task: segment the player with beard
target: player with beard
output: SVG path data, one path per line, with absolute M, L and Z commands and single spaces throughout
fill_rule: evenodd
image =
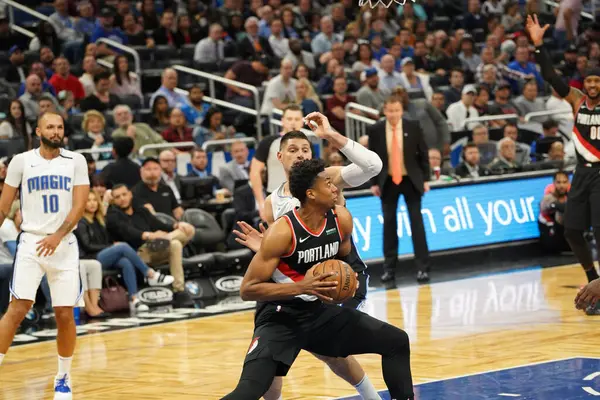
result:
M 264 395 L 276 376 L 284 376 L 292 365 L 300 351 L 304 350 L 334 358 L 343 358 L 355 354 L 378 354 L 382 356 L 383 377 L 392 400 L 414 400 L 410 362 L 410 348 L 408 336 L 404 331 L 356 310 L 331 304 L 328 294 L 339 283 L 325 280 L 336 272 L 330 272 L 317 276 L 309 276 L 307 272 L 313 266 L 338 255 L 342 258 L 350 254 L 353 228 L 352 217 L 345 207 L 337 206 L 338 191 L 322 160 L 306 159 L 295 164 L 289 173 L 289 190 L 301 206 L 288 212 L 270 226 L 244 277 L 240 290 L 241 299 L 257 301 L 254 336 L 248 350 L 239 382 L 235 390 L 222 400 L 257 400 Z
M 555 72 L 550 56 L 543 46 L 543 36 L 550 25 L 540 26 L 537 15 L 527 17 L 527 29 L 536 48 L 535 55 L 543 76 L 546 81 L 550 83 L 559 96 L 565 98 L 573 109 L 575 122 L 572 137 L 576 152 L 577 160 L 577 165 L 572 182 L 564 217 L 565 237 L 575 255 L 585 271 L 589 282 L 598 280 L 599 276 L 595 268 L 591 250 L 583 234 L 593 227 L 597 245 L 600 245 L 600 210 L 596 205 L 600 204 L 600 67 L 589 68 L 584 75 L 583 92 L 566 84 Z M 585 307 L 587 315 L 600 315 L 600 307 Z M 600 282 L 595 282 L 593 286 L 600 297 Z M 583 307 L 585 302 L 580 299 L 578 307 Z
M 0 321 L 0 364 L 8 349 L 21 322 L 33 304 L 42 278 L 46 275 L 49 283 L 57 327 L 58 373 L 55 379 L 55 400 L 72 400 L 70 377 L 71 364 L 76 342 L 76 332 L 73 310 L 81 298 L 82 292 L 79 268 L 79 254 L 77 241 L 73 231 L 84 213 L 89 191 L 89 181 L 86 161 L 83 155 L 60 148 L 64 138 L 64 122 L 60 115 L 48 112 L 39 117 L 36 133 L 41 139 L 40 147 L 15 156 L 9 164 L 5 183 L 0 200 L 0 226 L 4 220 L 19 189 L 21 195 L 22 231 L 17 240 L 17 252 L 13 263 L 14 269 L 10 290 L 13 297 L 7 312 Z
M 378 174 L 382 167 L 382 161 L 376 153 L 334 131 L 331 127 L 328 120 L 323 114 L 316 112 L 306 116 L 304 120 L 313 130 L 316 135 L 339 149 L 353 163 L 344 167 L 330 167 L 324 170 L 338 190 L 337 205 L 345 206 L 345 201 L 341 191 L 345 188 L 359 186 Z M 277 157 L 285 172 L 285 181 L 266 198 L 264 207 L 265 221 L 269 226 L 286 213 L 300 206 L 300 201 L 291 195 L 289 180 L 290 171 L 293 165 L 307 159 L 312 159 L 312 150 L 310 141 L 303 132 L 293 131 L 282 136 Z M 380 398 L 365 372 L 354 357 L 342 358 L 315 356 L 327 363 L 333 372 L 352 385 L 365 400 L 379 400 Z M 353 241 L 351 241 L 351 252 L 341 259 L 348 263 L 358 275 L 360 284 L 355 297 L 343 305 L 348 308 L 359 309 L 365 300 L 368 286 L 368 277 L 366 266 L 359 256 Z M 240 238 L 236 240 L 256 252 L 260 248 L 261 234 L 246 223 L 240 223 L 243 232 L 234 231 Z M 267 400 L 277 400 L 281 398 L 282 378 L 276 376 L 271 387 L 264 397 Z

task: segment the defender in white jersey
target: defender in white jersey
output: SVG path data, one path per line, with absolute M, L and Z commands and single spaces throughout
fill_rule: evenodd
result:
M 22 232 L 18 238 L 18 245 L 13 267 L 13 277 L 10 289 L 12 296 L 8 310 L 0 322 L 0 364 L 8 349 L 21 322 L 33 304 L 41 280 L 46 274 L 50 288 L 57 326 L 58 374 L 55 379 L 55 400 L 71 400 L 70 368 L 75 346 L 76 336 L 73 308 L 78 302 L 82 292 L 79 268 L 79 254 L 77 240 L 72 232 L 83 214 L 89 191 L 89 181 L 86 162 L 83 155 L 59 148 L 64 140 L 64 123 L 60 114 L 46 113 L 39 119 L 36 133 L 42 141 L 39 148 L 15 156 L 9 164 L 4 186 L 0 200 L 0 225 L 2 224 L 18 191 L 20 195 L 22 212 Z
M 328 141 L 335 146 L 353 163 L 345 167 L 329 167 L 326 171 L 332 182 L 338 189 L 338 205 L 346 205 L 342 192 L 343 188 L 360 186 L 379 173 L 382 167 L 382 161 L 378 155 L 355 142 L 334 131 L 331 127 L 327 118 L 320 113 L 311 113 L 304 118 L 317 136 Z M 379 400 L 380 398 L 361 366 L 352 356 L 345 358 L 334 358 L 315 355 L 324 362 L 340 377 L 355 387 L 364 400 Z M 287 179 L 293 165 L 301 161 L 312 158 L 312 150 L 310 142 L 302 132 L 294 131 L 283 135 L 277 157 L 282 164 Z M 265 221 L 270 225 L 283 215 L 300 206 L 300 201 L 291 195 L 288 182 L 284 182 L 265 199 L 264 210 Z M 243 232 L 235 231 L 239 237 L 237 241 L 256 252 L 260 247 L 262 236 L 248 224 L 240 223 Z M 353 245 L 354 252 L 349 255 L 352 259 L 344 259 L 360 274 L 361 288 L 366 294 L 368 283 L 367 275 L 363 272 L 366 268 L 358 256 Z M 265 400 L 276 400 L 281 398 L 282 382 L 282 377 L 275 377 L 272 386 L 264 396 Z M 361 300 L 349 304 L 349 308 L 359 308 Z M 275 273 L 273 279 L 277 280 Z

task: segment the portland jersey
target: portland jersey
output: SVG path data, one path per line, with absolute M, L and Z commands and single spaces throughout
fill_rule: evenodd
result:
M 39 149 L 35 149 L 17 155 L 12 159 L 8 167 L 5 183 L 9 185 L 20 189 L 20 195 L 22 219 L 22 231 L 35 234 L 48 235 L 55 233 L 64 222 L 73 205 L 73 187 L 79 185 L 89 185 L 89 180 L 86 160 L 81 154 L 62 149 L 59 156 L 51 160 L 44 159 L 39 153 Z
M 587 96 L 584 96 L 581 100 L 579 106 L 576 110 L 575 115 L 575 121 L 572 136 L 577 155 L 578 161 L 582 163 L 591 163 L 600 162 L 600 104 L 593 108 L 588 107 Z
M 316 264 L 333 258 L 338 254 L 339 248 L 343 240 L 339 227 L 338 217 L 333 210 L 327 212 L 322 226 L 318 231 L 314 232 L 301 221 L 296 208 L 282 216 L 289 225 L 292 232 L 292 247 L 289 253 L 280 257 L 280 263 L 273 273 L 272 280 L 277 283 L 291 283 L 301 281 L 308 270 Z M 318 300 L 317 296 L 305 295 L 300 295 L 291 302 L 312 302 Z
M 292 196 L 284 196 L 284 188 L 285 182 L 284 182 L 271 193 L 271 203 L 274 221 L 278 219 L 285 214 L 295 209 L 300 207 L 300 201 L 296 198 Z

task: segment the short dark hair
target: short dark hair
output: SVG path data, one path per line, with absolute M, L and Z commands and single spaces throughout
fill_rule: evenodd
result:
M 294 130 L 296 131 L 291 131 L 283 135 L 280 142 L 280 150 L 282 150 L 287 142 L 292 139 L 301 139 L 306 140 L 309 144 L 310 145 L 311 143 L 307 136 L 306 136 L 303 132 L 299 131 Z
M 129 190 L 129 188 L 126 184 L 122 183 L 118 183 L 112 187 L 112 191 L 113 191 L 117 190 L 121 188 L 125 188 L 125 189 Z
M 316 158 L 318 159 L 304 160 L 294 165 L 291 170 L 289 176 L 289 186 L 291 194 L 300 201 L 301 205 L 305 203 L 307 198 L 306 191 L 314 186 L 318 174 L 325 171 L 325 163 L 322 159 Z
M 554 128 L 556 128 L 559 126 L 558 122 L 552 119 L 546 119 L 542 124 L 543 129 L 546 130 Z
M 473 148 L 479 149 L 477 145 L 476 144 L 472 142 L 468 142 L 467 144 L 463 146 L 462 155 L 463 159 L 465 158 L 466 152 L 468 149 Z
M 403 98 L 397 95 L 393 94 L 389 96 L 384 100 L 384 106 L 389 104 L 396 103 L 403 105 Z
M 283 116 L 285 115 L 287 111 L 297 111 L 302 112 L 302 109 L 300 105 L 295 104 L 291 104 L 287 106 L 283 109 L 282 117 Z
M 465 71 L 461 68 L 455 67 L 453 67 L 450 72 L 450 76 L 453 72 L 457 72 L 463 75 L 463 76 L 465 75 Z
M 205 152 L 207 151 L 200 147 L 194 147 L 191 151 L 190 153 L 192 158 L 194 157 L 195 153 L 207 153 Z
M 105 71 L 102 71 L 95 74 L 93 79 L 95 84 L 102 80 L 109 80 L 111 75 L 109 72 Z
M 568 181 L 569 178 L 568 173 L 562 170 L 558 170 L 553 176 L 553 181 L 555 181 L 558 176 L 562 175 L 566 177 Z
M 118 137 L 113 140 L 113 149 L 118 157 L 119 158 L 126 158 L 130 155 L 133 150 L 135 146 L 133 139 L 129 137 Z
M 507 122 L 503 128 L 503 133 L 507 127 L 513 127 L 518 129 L 518 127 L 516 123 L 512 122 Z
M 147 157 L 142 163 L 141 165 L 142 167 L 149 163 L 155 162 L 157 165 L 160 165 L 160 163 L 158 159 L 154 157 Z

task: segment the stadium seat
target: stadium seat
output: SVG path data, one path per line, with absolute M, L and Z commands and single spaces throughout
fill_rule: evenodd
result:
M 235 221 L 236 214 L 235 213 L 235 209 L 231 208 L 223 211 L 221 215 L 221 226 L 223 230 L 226 234 L 230 232 L 233 228 Z
M 133 110 L 140 110 L 142 107 L 142 101 L 139 96 L 135 95 L 127 95 L 125 96 L 121 96 L 120 98 L 122 103 L 127 105 Z
M 192 278 L 196 278 L 208 275 L 210 271 L 214 268 L 214 266 L 217 262 L 214 253 L 205 253 L 196 255 L 183 259 L 183 264 L 184 274 L 186 279 Z
M 166 224 L 173 225 L 178 221 L 173 217 L 169 215 L 162 213 L 161 213 L 158 212 L 153 215 L 162 222 Z
M 485 36 L 485 31 L 482 29 L 474 29 L 472 32 L 473 39 L 476 43 L 480 43 L 485 42 L 486 37 Z
M 138 122 L 149 124 L 151 120 L 152 116 L 152 110 L 147 108 L 143 108 L 143 109 L 138 110 L 137 114 L 136 112 Z
M 211 214 L 204 210 L 198 209 L 189 209 L 184 212 L 182 221 L 192 224 L 196 229 L 193 243 L 199 246 L 206 251 L 210 251 L 216 248 L 218 244 L 222 244 L 225 239 L 225 234 L 214 217 Z
M 189 60 L 193 60 L 195 52 L 195 49 L 196 45 L 194 44 L 184 44 L 180 50 L 181 56 L 181 58 Z
M 152 93 L 159 89 L 161 85 L 161 77 L 163 70 L 161 69 L 146 69 L 143 73 L 141 79 L 141 85 L 145 93 Z
M 174 59 L 178 57 L 178 53 L 177 48 L 172 46 L 166 45 L 159 45 L 155 47 L 154 52 L 154 60 L 170 60 Z
M 431 28 L 434 30 L 443 30 L 447 32 L 449 31 L 452 26 L 452 22 L 449 17 L 445 16 L 435 16 L 431 24 Z
M 217 273 L 239 271 L 243 271 L 248 266 L 254 255 L 253 251 L 243 248 L 245 249 L 233 250 L 229 250 L 226 252 L 221 252 L 213 253 L 216 261 L 215 265 L 209 273 Z
M 149 61 L 153 60 L 153 49 L 149 48 L 145 46 L 131 46 L 131 48 L 137 52 L 139 56 L 141 61 Z

